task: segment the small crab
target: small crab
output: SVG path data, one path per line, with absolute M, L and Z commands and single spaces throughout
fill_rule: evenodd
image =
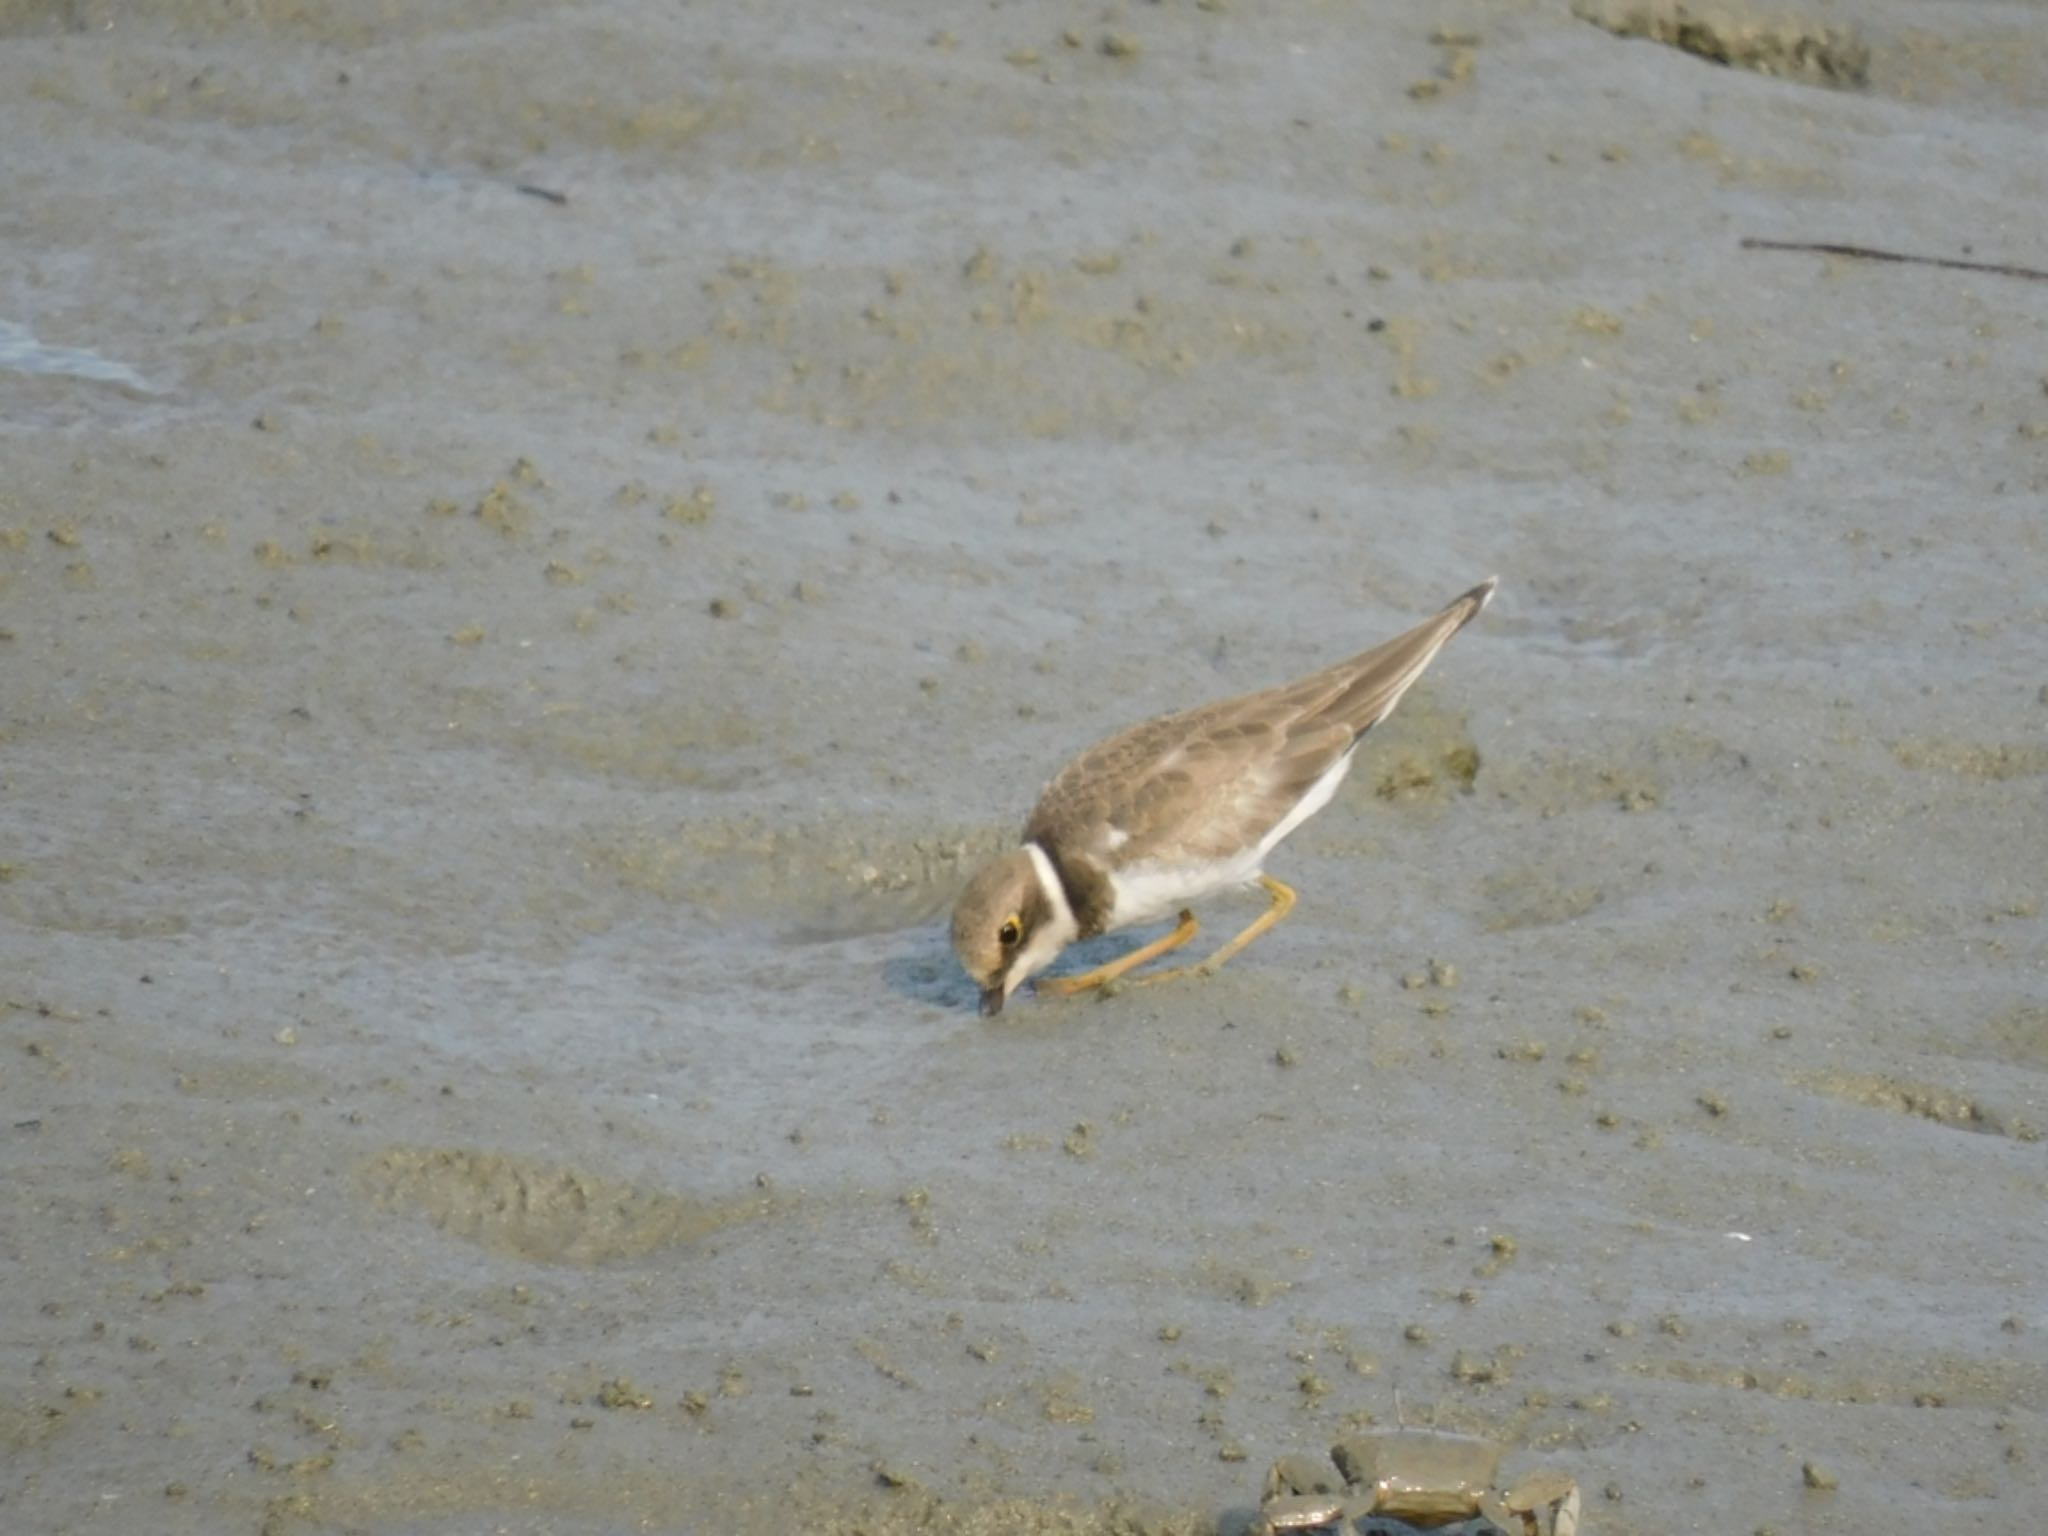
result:
M 1269 1472 L 1257 1530 L 1260 1536 L 1323 1529 L 1362 1518 L 1366 1534 L 1456 1527 L 1475 1536 L 1502 1530 L 1508 1521 L 1519 1521 L 1523 1536 L 1577 1536 L 1581 1499 L 1574 1479 L 1547 1468 L 1525 1475 L 1503 1491 L 1496 1486 L 1502 1446 L 1484 1438 L 1423 1429 L 1398 1429 L 1343 1440 L 1331 1450 L 1336 1476 L 1315 1459 L 1296 1455 L 1282 1458 Z

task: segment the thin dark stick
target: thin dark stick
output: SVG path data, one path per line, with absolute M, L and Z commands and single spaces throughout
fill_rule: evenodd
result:
M 2048 281 L 2048 272 L 2019 266 L 1911 254 L 1846 244 L 1814 242 L 1793 242 L 1744 237 L 1741 241 L 1742 248 L 1824 254 L 1869 260 L 1922 265 L 2038 280 Z
M 531 184 L 518 184 L 515 189 L 518 193 L 542 199 L 557 206 L 564 206 L 570 201 L 567 193 Z

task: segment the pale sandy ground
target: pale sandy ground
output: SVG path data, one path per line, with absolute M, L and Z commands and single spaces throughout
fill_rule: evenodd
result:
M 1870 86 L 1850 93 L 1728 70 L 1586 25 L 1559 3 L 895 6 L 0 0 L 0 1310 L 0 1529 L 11 1532 L 614 1532 L 1088 1526 L 1121 1499 L 1193 1528 L 1241 1529 L 1268 1461 L 1396 1414 L 1498 1434 L 1585 1483 L 1589 1533 L 2024 1528 L 2048 1499 L 2048 594 L 2048 283 L 1740 249 L 1745 234 L 2048 265 L 2048 14 L 2036 3 L 1836 6 L 1871 46 Z M 1072 749 L 1145 713 L 1280 679 L 1386 637 L 1493 570 L 1504 590 L 1274 869 L 1303 890 L 1296 918 L 1209 984 L 976 1017 L 932 915 Z

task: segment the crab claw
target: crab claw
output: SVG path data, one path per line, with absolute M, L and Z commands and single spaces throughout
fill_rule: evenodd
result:
M 1501 1502 L 1509 1512 L 1520 1515 L 1526 1536 L 1576 1536 L 1581 1510 L 1580 1494 L 1575 1480 L 1563 1473 L 1549 1469 L 1540 1469 L 1522 1477 L 1502 1495 Z M 1547 1534 L 1536 1512 L 1549 1510 L 1550 1518 Z
M 1264 1536 L 1287 1536 L 1326 1528 L 1344 1517 L 1346 1506 L 1343 1497 L 1332 1494 L 1284 1495 L 1266 1500 L 1262 1506 L 1261 1519 L 1254 1529 Z

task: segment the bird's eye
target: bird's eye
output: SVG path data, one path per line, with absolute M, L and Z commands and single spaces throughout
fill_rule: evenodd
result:
M 998 933 L 999 942 L 1006 947 L 1015 946 L 1021 937 L 1021 927 L 1017 918 L 1011 917 L 1003 922 Z

